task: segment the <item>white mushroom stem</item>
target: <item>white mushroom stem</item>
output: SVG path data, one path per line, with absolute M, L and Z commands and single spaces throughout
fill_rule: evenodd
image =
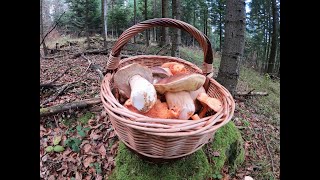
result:
M 155 103 L 157 99 L 157 94 L 155 89 L 153 85 L 148 81 L 139 75 L 135 75 L 130 78 L 129 82 L 131 90 L 131 93 L 130 97 L 132 100 L 132 104 L 135 108 L 141 112 L 147 112 L 152 108 Z
M 179 113 L 179 115 L 178 119 L 188 120 L 194 113 L 195 111 L 195 106 L 193 101 L 189 93 L 189 92 L 184 91 L 181 91 L 177 92 L 167 92 L 165 93 L 166 101 L 168 105 L 169 109 L 171 109 Z

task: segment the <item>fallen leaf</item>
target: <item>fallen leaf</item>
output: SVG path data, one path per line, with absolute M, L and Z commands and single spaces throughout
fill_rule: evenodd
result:
M 60 143 L 62 136 L 55 136 L 53 140 L 53 145 L 58 145 Z
M 49 180 L 55 180 L 55 176 L 54 175 L 50 175 L 48 179 Z
M 93 176 L 89 175 L 85 177 L 84 180 L 91 180 L 91 177 Z
M 98 150 L 98 151 L 102 156 L 102 158 L 105 158 L 106 154 L 106 150 L 103 144 L 102 144 Z
M 82 174 L 77 171 L 76 172 L 75 179 L 78 180 L 82 180 Z
M 96 140 L 100 138 L 101 138 L 102 135 L 96 134 L 93 130 L 91 134 L 90 133 L 90 138 L 94 140 Z
M 64 175 L 68 174 L 67 173 L 67 169 L 66 169 L 64 170 L 63 170 L 61 174 Z
M 95 180 L 102 180 L 103 177 L 99 174 L 97 174 Z
M 88 153 L 90 151 L 91 147 L 91 145 L 89 144 L 85 144 L 83 148 L 85 153 Z
M 86 169 L 90 164 L 91 163 L 95 160 L 91 157 L 93 156 L 88 156 L 85 160 L 84 158 L 83 164 Z
M 216 151 L 212 152 L 212 155 L 216 157 L 219 157 L 220 155 L 220 153 Z
M 46 132 L 47 130 L 42 126 L 44 125 L 40 125 L 40 131 L 42 131 Z

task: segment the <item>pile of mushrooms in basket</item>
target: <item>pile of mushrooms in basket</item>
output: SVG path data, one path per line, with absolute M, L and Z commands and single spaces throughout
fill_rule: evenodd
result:
M 127 65 L 119 69 L 114 75 L 114 85 L 118 88 L 120 96 L 120 102 L 128 109 L 133 112 L 154 118 L 192 120 L 196 120 L 204 117 L 209 108 L 216 112 L 218 112 L 222 107 L 220 100 L 208 96 L 203 86 L 207 77 L 197 73 L 188 72 L 183 64 L 175 62 L 168 62 L 158 66 L 151 68 L 135 63 Z

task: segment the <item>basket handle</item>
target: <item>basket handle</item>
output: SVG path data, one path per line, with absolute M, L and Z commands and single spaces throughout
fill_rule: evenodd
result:
M 113 70 L 118 68 L 120 62 L 120 58 L 119 56 L 121 51 L 124 46 L 132 37 L 141 32 L 147 29 L 159 26 L 169 27 L 173 27 L 181 29 L 186 31 L 192 35 L 199 43 L 202 48 L 204 53 L 204 57 L 203 68 L 202 70 L 204 74 L 210 74 L 213 70 L 212 65 L 213 59 L 213 55 L 212 51 L 211 44 L 207 36 L 197 29 L 191 25 L 182 21 L 174 19 L 168 18 L 157 18 L 153 19 L 150 19 L 139 23 L 129 28 L 121 34 L 111 51 L 107 64 L 107 70 Z

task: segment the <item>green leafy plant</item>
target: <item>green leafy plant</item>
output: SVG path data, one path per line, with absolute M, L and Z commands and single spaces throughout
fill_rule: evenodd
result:
M 222 179 L 223 177 L 219 172 L 215 172 L 212 176 L 212 178 L 217 179 Z
M 80 151 L 80 148 L 79 147 L 82 141 L 82 140 L 77 138 L 71 137 L 73 138 L 68 138 L 65 142 L 65 146 L 67 146 L 71 148 L 73 150 L 71 151 L 78 152 Z
M 45 149 L 45 151 L 49 153 L 52 152 L 60 152 L 64 151 L 64 147 L 60 145 L 59 144 L 61 140 L 62 136 L 55 136 L 53 139 L 53 145 L 55 146 L 47 146 Z
M 77 132 L 81 137 L 85 137 L 86 136 L 86 132 L 87 132 L 91 129 L 87 127 L 88 128 L 84 128 L 80 125 L 79 125 L 77 126 L 76 127 Z
M 95 170 L 96 170 L 97 174 L 101 174 L 102 172 L 101 168 L 101 164 L 97 162 L 93 163 L 90 163 L 89 167 L 90 165 L 90 167 L 94 166 Z

